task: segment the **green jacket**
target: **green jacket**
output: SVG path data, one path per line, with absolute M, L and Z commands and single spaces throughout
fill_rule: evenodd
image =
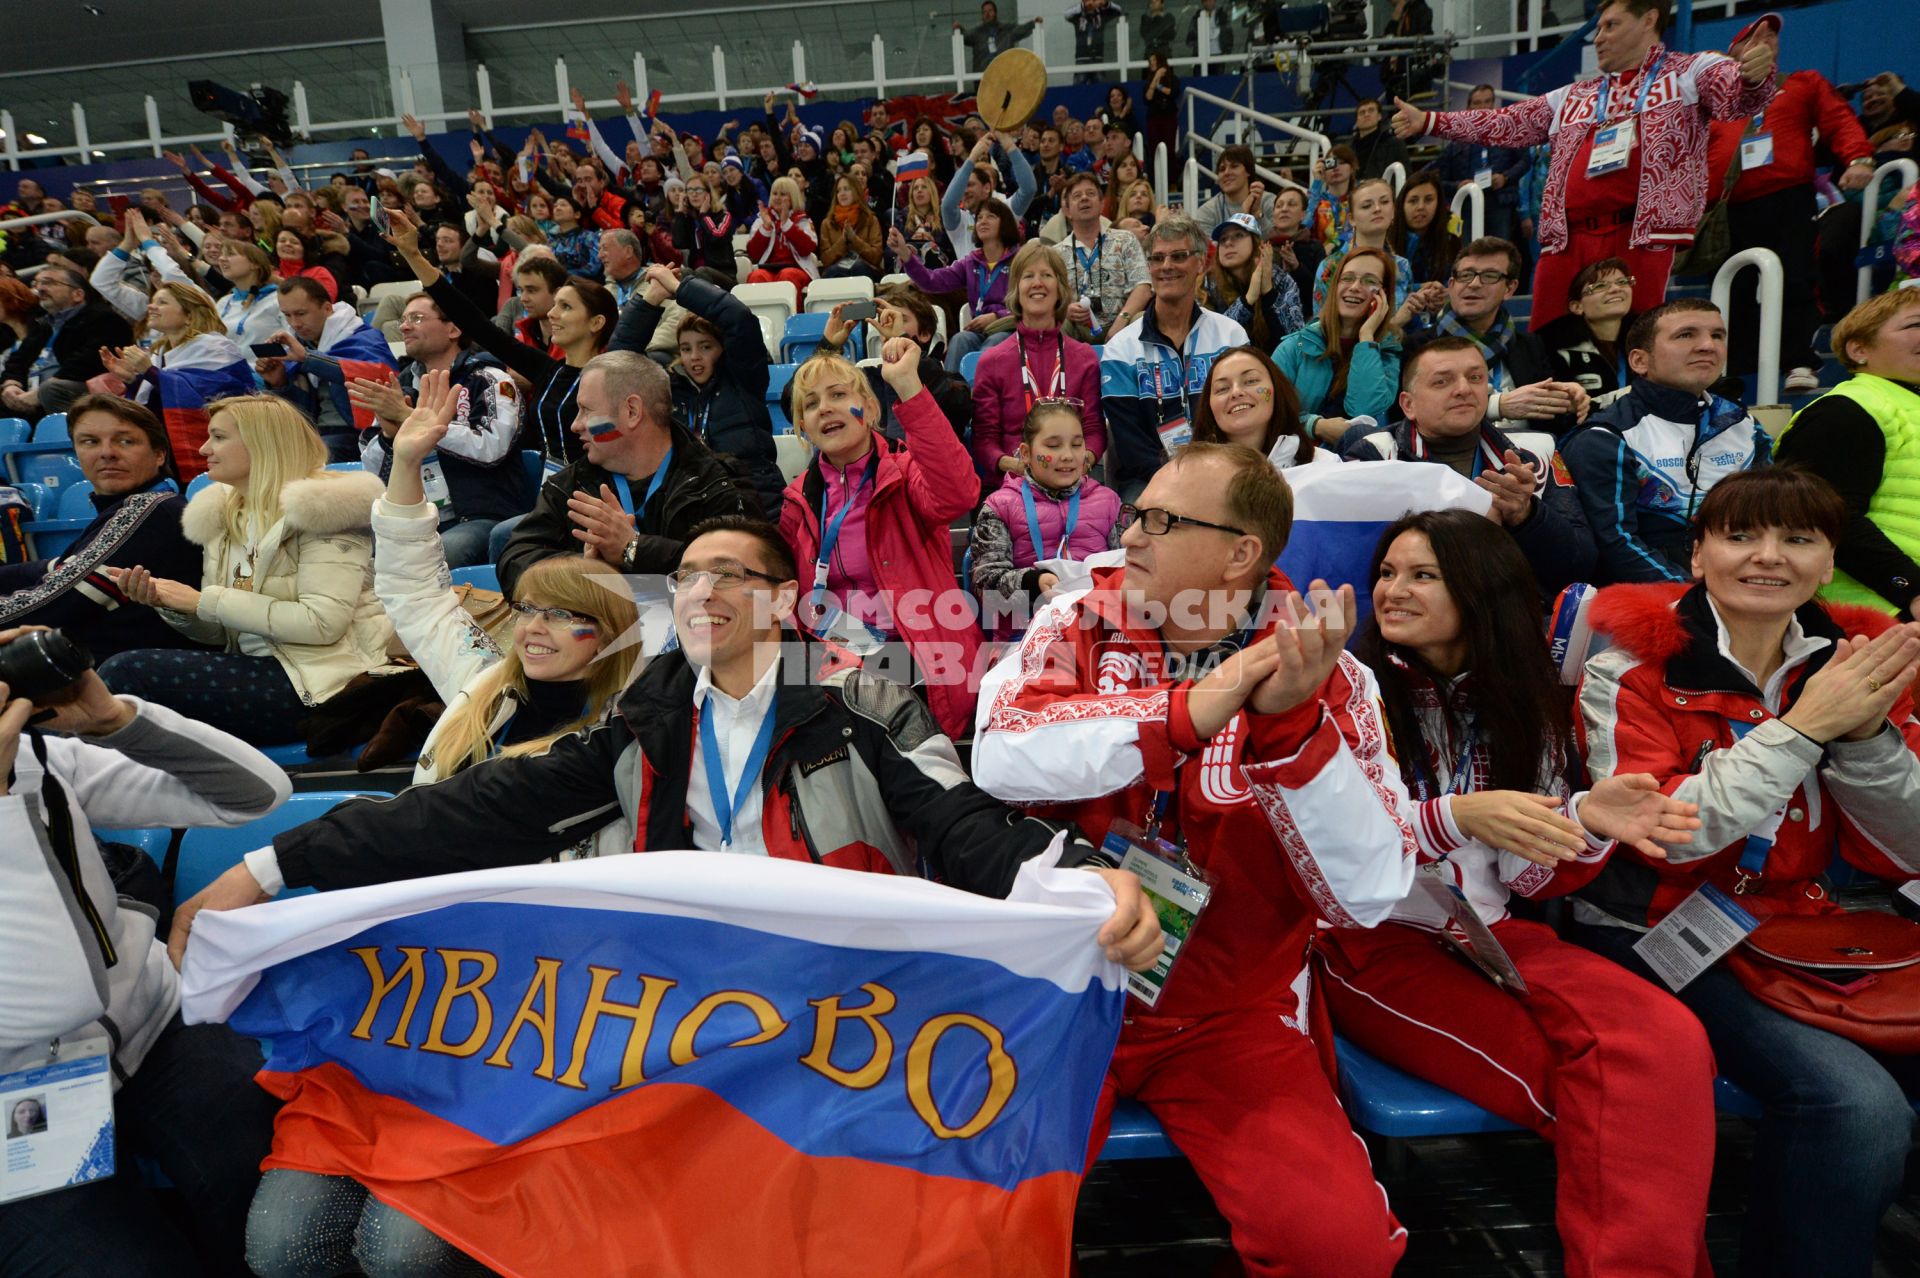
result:
M 1796 414 L 1781 437 L 1783 445 L 1808 414 L 1829 397 L 1849 399 L 1875 421 L 1886 439 L 1879 483 L 1867 503 L 1866 517 L 1898 550 L 1912 560 L 1920 560 L 1920 395 L 1900 384 L 1866 373 L 1856 374 Z M 1920 589 L 1920 581 L 1902 598 L 1892 600 L 1838 567 L 1832 582 L 1819 593 L 1824 600 L 1861 604 L 1888 613 L 1898 613 Z

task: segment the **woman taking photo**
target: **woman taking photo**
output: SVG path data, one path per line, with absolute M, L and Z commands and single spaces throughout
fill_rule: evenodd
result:
M 272 333 L 285 327 L 275 286 L 272 260 L 265 250 L 250 241 L 229 240 L 218 264 L 219 273 L 233 286 L 218 304 L 218 315 L 227 334 L 241 347 L 268 342 Z
M 190 285 L 163 281 L 155 286 L 145 314 L 149 335 L 157 335 L 148 351 L 134 345 L 100 353 L 107 372 L 122 385 L 117 393 L 149 406 L 165 422 L 170 450 L 182 483 L 189 482 L 206 469 L 199 450 L 205 441 L 208 417 L 203 405 L 226 397 L 250 394 L 254 388 L 251 360 L 227 333 L 210 298 Z
M 1348 221 L 1348 201 L 1358 169 L 1358 159 L 1352 148 L 1344 144 L 1336 144 L 1317 166 L 1306 196 L 1307 212 L 1306 225 L 1312 235 L 1329 254 L 1345 241 Z
M 618 318 L 618 309 L 606 288 L 576 275 L 555 290 L 546 319 L 551 344 L 565 352 L 561 360 L 497 328 L 472 300 L 419 251 L 419 223 L 402 210 L 391 214 L 392 229 L 386 236 L 449 321 L 464 335 L 532 385 L 528 400 L 546 459 L 566 465 L 581 455 L 583 445 L 571 428 L 577 414 L 575 396 L 580 371 L 592 357 L 607 348 Z
M 859 183 L 849 174 L 834 179 L 833 201 L 821 229 L 819 248 L 823 278 L 865 277 L 876 281 L 881 277 L 884 258 L 883 230 Z
M 642 647 L 629 639 L 638 615 L 630 593 L 618 576 L 588 556 L 557 556 L 532 565 L 515 583 L 513 642 L 504 653 L 477 628 L 446 582 L 446 562 L 437 529 L 437 510 L 425 497 L 420 467 L 444 437 L 455 413 L 458 395 L 442 371 L 430 371 L 422 376 L 417 405 L 393 438 L 393 462 L 384 495 L 374 506 L 375 590 L 398 634 L 446 708 L 427 735 L 412 777 L 415 784 L 434 782 L 498 754 L 533 753 L 557 737 L 600 721 L 629 678 Z M 632 831 L 617 821 L 610 838 L 590 841 L 606 851 L 631 851 Z
M 686 183 L 686 208 L 673 216 L 673 245 L 686 256 L 689 267 L 713 270 L 725 277 L 730 283 L 737 282 L 737 265 L 733 243 L 734 224 L 730 215 L 715 200 L 711 186 L 703 175 L 697 174 Z
M 946 371 L 956 374 L 965 355 L 1004 340 L 1014 328 L 1007 304 L 1010 257 L 1019 240 L 1020 226 L 1006 202 L 991 196 L 976 210 L 973 233 L 976 250 L 946 268 L 930 269 L 911 255 L 906 239 L 897 230 L 889 234 L 888 244 L 914 285 L 929 296 L 964 288 L 972 314 L 965 327 L 949 340 L 945 361 Z
M 186 537 L 203 548 L 202 587 L 155 577 L 139 565 L 112 574 L 129 602 L 159 608 L 163 620 L 190 639 L 225 650 L 148 649 L 123 652 L 102 663 L 100 674 L 112 690 L 152 701 L 260 745 L 298 741 L 307 715 L 357 676 L 384 664 L 392 628 L 372 590 L 369 509 L 381 490 L 377 477 L 359 472 L 328 472 L 326 444 L 296 407 L 272 395 L 249 395 L 215 402 L 203 454 L 211 484 L 191 500 L 182 524 Z
M 879 403 L 861 370 L 839 356 L 817 355 L 799 366 L 792 383 L 795 426 L 816 449 L 815 460 L 786 490 L 779 524 L 812 586 L 803 596 L 799 619 L 808 630 L 868 652 L 884 642 L 903 640 L 920 671 L 939 671 L 927 688 L 931 712 L 947 735 L 964 735 L 972 721 L 975 690 L 968 676 L 983 637 L 977 619 L 937 606 L 906 608 L 896 615 L 895 602 L 912 596 L 939 601 L 955 591 L 950 524 L 972 510 L 979 488 L 971 457 L 917 374 L 921 351 L 911 337 L 890 337 L 882 351 L 881 374 L 899 399 L 895 411 L 904 427 L 906 447 L 897 446 L 873 428 L 881 417 Z
M 1000 487 L 1003 475 L 1024 473 L 1020 452 L 1025 424 L 1034 406 L 1044 400 L 1070 401 L 1082 419 L 1084 446 L 1096 462 L 1105 451 L 1105 430 L 1101 413 L 1099 361 L 1090 346 L 1064 334 L 1063 326 L 1071 298 L 1064 261 L 1048 246 L 1036 239 L 1023 246 L 1015 256 L 1009 274 L 1008 295 L 1018 309 L 1014 340 L 1001 343 L 980 355 L 973 384 L 973 455 L 986 476 L 988 492 Z
M 554 228 L 549 231 L 549 246 L 563 266 L 572 274 L 598 279 L 602 271 L 599 254 L 599 230 L 582 223 L 580 210 L 571 195 L 554 195 L 550 206 Z
M 1839 1008 L 1871 988 L 1843 971 L 1782 996 L 1786 972 L 1749 956 L 1770 949 L 1832 957 L 1912 944 L 1887 935 L 1913 929 L 1888 915 L 1846 913 L 1833 899 L 1825 877 L 1836 857 L 1876 877 L 1908 881 L 1920 873 L 1913 832 L 1920 805 L 1920 734 L 1910 686 L 1920 668 L 1920 627 L 1867 608 L 1814 601 L 1835 571 L 1835 545 L 1846 525 L 1846 504 L 1826 482 L 1799 466 L 1775 466 L 1723 478 L 1702 499 L 1693 529 L 1692 585 L 1620 585 L 1601 591 L 1590 609 L 1591 627 L 1613 645 L 1587 661 L 1578 704 L 1589 769 L 1597 780 L 1625 772 L 1649 773 L 1673 798 L 1698 804 L 1701 826 L 1688 847 L 1664 858 L 1623 845 L 1580 896 L 1570 937 L 1653 981 L 1659 980 L 1635 948 L 1642 935 L 1707 883 L 1763 921 L 1744 946 L 1697 971 L 1676 995 L 1703 1024 L 1720 1073 L 1750 1093 L 1762 1110 L 1750 1173 L 1739 1272 L 1743 1278 L 1819 1274 L 1826 1278 L 1870 1278 L 1880 1218 L 1901 1189 L 1915 1120 L 1908 1095 L 1918 1076 L 1913 1055 L 1870 1047 L 1807 1018 L 1816 1007 Z
M 1324 303 L 1329 280 L 1335 278 L 1345 257 L 1359 249 L 1391 253 L 1389 242 L 1395 219 L 1395 205 L 1391 185 L 1380 179 L 1368 179 L 1355 184 L 1350 201 L 1350 216 L 1346 241 L 1328 255 L 1317 270 L 1311 304 L 1317 309 Z M 1410 291 L 1411 266 L 1404 257 L 1394 254 L 1396 288 L 1392 304 L 1396 308 L 1405 302 Z
M 1284 339 L 1275 353 L 1275 364 L 1299 392 L 1302 425 L 1321 443 L 1335 446 L 1356 417 L 1367 417 L 1382 424 L 1398 393 L 1401 343 L 1391 324 L 1395 267 L 1387 253 L 1365 248 L 1347 254 L 1340 267 L 1335 288 L 1328 294 L 1313 323 Z
M 892 213 L 892 228 L 901 232 L 909 248 L 909 255 L 917 257 L 923 266 L 935 270 L 951 265 L 954 259 L 951 243 L 943 227 L 940 206 L 940 190 L 929 177 L 913 179 L 908 188 L 904 207 Z M 893 250 L 889 233 L 889 251 L 895 269 L 904 271 L 904 256 Z
M 1305 320 L 1295 281 L 1274 261 L 1274 249 L 1261 238 L 1259 224 L 1250 214 L 1239 213 L 1228 216 L 1215 227 L 1212 238 L 1216 246 L 1215 259 L 1200 283 L 1200 304 L 1242 325 L 1252 345 L 1265 352 L 1273 349 L 1282 339 L 1304 327 Z
M 1692 841 L 1694 805 L 1664 795 L 1651 775 L 1615 775 L 1582 792 L 1565 693 L 1541 637 L 1538 588 L 1528 563 L 1501 525 L 1477 513 L 1452 510 L 1407 515 L 1386 529 L 1373 558 L 1373 612 L 1354 649 L 1374 675 L 1412 807 L 1407 815 L 1421 862 L 1430 864 L 1383 927 L 1328 931 L 1319 950 L 1332 1019 L 1341 1034 L 1368 1051 L 1551 1140 L 1558 1172 L 1556 1220 L 1569 1273 L 1690 1277 L 1709 1272 L 1703 1231 L 1714 1156 L 1713 1058 L 1697 1020 L 1673 997 L 1507 909 L 1512 896 L 1539 899 L 1571 893 L 1600 871 L 1618 840 L 1658 859 Z M 1523 998 L 1496 954 L 1464 955 L 1455 945 L 1462 916 L 1485 927 L 1525 987 Z
M 1236 444 L 1262 453 L 1281 471 L 1294 466 L 1339 464 L 1342 458 L 1330 448 L 1320 446 L 1302 426 L 1299 400 L 1295 389 L 1263 350 L 1252 344 L 1221 352 L 1209 372 L 1207 395 L 1200 402 L 1194 416 L 1193 442 Z
M 1569 284 L 1566 313 L 1543 326 L 1538 335 L 1548 350 L 1553 379 L 1578 383 L 1587 391 L 1595 410 L 1613 401 L 1631 389 L 1622 337 L 1631 328 L 1634 279 L 1627 261 L 1608 257 L 1582 267 Z
M 1393 249 L 1411 268 L 1410 286 L 1435 281 L 1446 283 L 1461 245 L 1461 239 L 1449 229 L 1450 211 L 1443 207 L 1443 187 L 1439 176 L 1433 169 L 1422 169 L 1401 189 L 1398 202 L 1398 217 L 1392 228 L 1390 238 Z

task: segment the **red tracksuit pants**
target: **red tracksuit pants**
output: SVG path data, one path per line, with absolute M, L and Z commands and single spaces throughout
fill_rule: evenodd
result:
M 1553 1141 L 1558 1168 L 1556 1221 L 1570 1278 L 1704 1277 L 1711 1274 L 1703 1233 L 1714 1151 L 1713 1059 L 1703 1030 L 1690 1011 L 1664 991 L 1535 923 L 1510 918 L 1492 928 L 1530 988 L 1523 998 L 1507 994 L 1421 929 L 1399 924 L 1329 933 L 1321 938 L 1322 986 L 1337 1031 L 1369 1052 Z
M 1366 1149 L 1341 1109 L 1313 1041 L 1283 1020 L 1280 1007 L 1266 1006 L 1201 1018 L 1134 1018 L 1124 1028 L 1096 1108 L 1088 1164 L 1105 1142 L 1114 1104 L 1119 1097 L 1134 1097 L 1147 1107 L 1189 1160 L 1231 1227 L 1232 1241 L 1247 1275 L 1259 1278 L 1386 1278 L 1405 1249 L 1405 1232 L 1389 1211 L 1384 1191 L 1375 1183 Z

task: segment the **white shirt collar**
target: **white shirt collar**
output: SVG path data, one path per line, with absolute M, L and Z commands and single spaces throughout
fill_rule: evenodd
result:
M 746 696 L 737 700 L 712 683 L 709 668 L 699 666 L 692 699 L 696 707 L 703 704 L 709 692 L 719 699 L 721 703 L 737 712 L 743 709 L 750 709 L 762 715 L 771 704 L 778 685 L 778 675 L 783 663 L 777 656 Z
M 1829 646 L 1831 641 L 1823 637 L 1807 636 L 1797 617 L 1792 617 L 1782 642 L 1784 660 L 1764 687 L 1754 671 L 1749 670 L 1734 657 L 1730 649 L 1727 627 L 1717 605 L 1709 594 L 1707 600 L 1716 624 L 1716 641 L 1718 652 L 1760 690 L 1764 702 L 1777 713 L 1780 703 L 1780 694 L 1787 676 L 1812 654 Z

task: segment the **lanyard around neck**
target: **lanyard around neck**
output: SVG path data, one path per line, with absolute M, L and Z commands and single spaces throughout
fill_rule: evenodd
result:
M 1665 55 L 1664 50 L 1648 69 L 1640 85 L 1631 115 L 1637 116 L 1643 110 L 1647 96 L 1663 64 Z M 1610 77 L 1603 76 L 1597 93 L 1596 120 L 1597 124 L 1605 124 L 1610 94 Z
M 629 479 L 625 475 L 613 474 L 613 480 L 623 506 L 637 520 L 643 517 L 652 499 L 662 486 L 673 457 L 673 450 L 671 446 L 656 469 L 638 506 L 634 506 Z
M 831 558 L 840 536 L 844 522 L 858 504 L 877 472 L 878 449 L 870 455 L 868 464 L 859 482 L 848 495 L 842 509 L 829 521 L 827 517 L 828 494 L 823 490 L 820 513 L 821 539 L 816 561 L 814 591 L 816 596 L 825 589 Z
M 1029 364 L 1023 334 L 1016 333 L 1016 339 L 1018 343 L 1022 379 L 1026 394 L 1026 409 L 1030 413 L 1041 396 L 1037 382 Z M 1058 340 L 1058 358 L 1054 372 L 1050 380 L 1049 398 L 1065 398 L 1067 385 L 1064 367 L 1064 335 L 1055 329 Z
M 1037 509 L 1030 480 L 1022 479 L 1021 494 L 1031 542 L 1037 560 L 1048 558 L 1039 522 Z M 1069 541 L 1077 526 L 1081 495 L 1081 488 L 1077 484 L 1072 493 L 1057 550 L 1053 558 L 1068 558 Z
M 734 818 L 743 805 L 751 787 L 762 773 L 771 746 L 775 715 L 771 703 L 766 707 L 753 745 L 742 767 L 737 784 L 730 793 L 727 787 L 712 707 L 713 698 L 710 692 L 702 701 L 700 713 L 700 730 L 704 769 L 711 802 L 724 850 L 732 844 Z

